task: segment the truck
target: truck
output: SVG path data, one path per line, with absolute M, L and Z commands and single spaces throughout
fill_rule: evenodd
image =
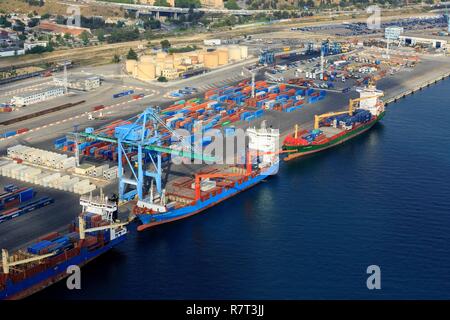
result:
M 203 40 L 205 46 L 217 46 L 221 45 L 221 39 L 207 39 Z
M 113 95 L 113 98 L 117 98 L 133 94 L 134 92 L 134 90 L 126 90 L 128 91 L 121 92 Z

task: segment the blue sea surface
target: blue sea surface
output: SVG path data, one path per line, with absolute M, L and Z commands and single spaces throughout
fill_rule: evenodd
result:
M 388 106 L 386 117 L 370 131 L 336 148 L 302 159 L 282 164 L 279 174 L 241 194 L 196 216 L 139 233 L 133 231 L 126 242 L 82 268 L 82 290 L 69 291 L 63 281 L 35 295 L 34 299 L 327 299 L 450 299 L 450 81 L 446 80 Z M 381 269 L 381 290 L 367 290 L 368 265 L 378 265 Z

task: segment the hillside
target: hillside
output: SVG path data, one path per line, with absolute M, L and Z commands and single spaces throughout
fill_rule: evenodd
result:
M 41 15 L 45 13 L 67 15 L 67 8 L 71 5 L 76 5 L 80 6 L 82 15 L 87 16 L 99 15 L 106 17 L 113 17 L 122 16 L 123 14 L 121 10 L 117 8 L 107 8 L 104 6 L 99 6 L 94 3 L 90 3 L 89 5 L 85 5 L 69 1 L 45 0 L 44 4 L 43 6 L 35 5 L 31 5 L 24 0 L 0 0 L 0 12 L 5 13 L 9 13 L 13 12 L 18 13 L 25 13 L 25 14 L 36 11 L 37 13 Z M 39 0 L 29 1 L 29 2 L 38 4 Z

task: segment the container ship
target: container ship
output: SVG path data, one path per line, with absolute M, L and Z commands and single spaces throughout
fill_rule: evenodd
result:
M 283 150 L 289 154 L 283 160 L 288 161 L 293 159 L 325 150 L 332 147 L 336 146 L 365 132 L 371 128 L 380 120 L 384 117 L 385 113 L 384 103 L 380 99 L 383 94 L 382 90 L 377 90 L 374 85 L 356 89 L 360 93 L 360 97 L 349 101 L 349 107 L 347 111 L 327 113 L 315 116 L 314 129 L 300 131 L 296 125 L 294 132 L 286 137 L 283 143 Z M 358 107 L 354 108 L 355 103 L 359 103 Z
M 229 166 L 208 166 L 208 170 L 195 173 L 195 178 L 187 177 L 178 178 L 168 183 L 163 194 L 155 198 L 152 191 L 147 199 L 138 201 L 133 210 L 140 222 L 138 232 L 151 227 L 185 218 L 201 212 L 257 184 L 269 176 L 277 174 L 279 165 L 279 129 L 266 128 L 264 120 L 260 129 L 248 128 L 247 133 L 249 141 L 245 164 L 241 166 L 237 165 Z
M 102 195 L 94 197 L 90 196 L 82 196 L 79 201 L 83 209 L 77 221 L 69 225 L 64 233 L 54 232 L 40 238 L 26 247 L 11 253 L 4 249 L 2 251 L 2 270 L 0 274 L 0 300 L 13 300 L 25 298 L 69 276 L 67 272 L 68 267 L 74 265 L 81 267 L 125 240 L 127 233 L 126 223 L 115 222 L 117 211 L 117 203 L 109 200 Z

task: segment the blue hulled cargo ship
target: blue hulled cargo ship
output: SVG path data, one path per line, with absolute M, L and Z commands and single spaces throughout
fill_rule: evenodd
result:
M 196 173 L 194 179 L 187 177 L 176 179 L 168 183 L 163 193 L 155 197 L 151 191 L 148 198 L 137 202 L 133 210 L 140 222 L 137 230 L 141 231 L 151 227 L 185 218 L 201 212 L 257 184 L 269 176 L 274 175 L 278 172 L 279 162 L 278 148 L 279 140 L 279 129 L 266 128 L 263 122 L 261 129 L 250 128 L 246 130 L 249 138 L 249 143 L 245 165 L 211 166 L 206 170 Z
M 69 276 L 67 272 L 69 266 L 82 266 L 124 241 L 127 233 L 126 223 L 115 222 L 114 219 L 117 212 L 117 204 L 102 196 L 96 197 L 81 197 L 80 202 L 83 209 L 77 221 L 70 225 L 65 233 L 54 232 L 42 237 L 32 244 L 11 254 L 6 250 L 2 249 L 2 272 L 0 272 L 0 299 L 4 300 L 21 299 L 31 295 Z

